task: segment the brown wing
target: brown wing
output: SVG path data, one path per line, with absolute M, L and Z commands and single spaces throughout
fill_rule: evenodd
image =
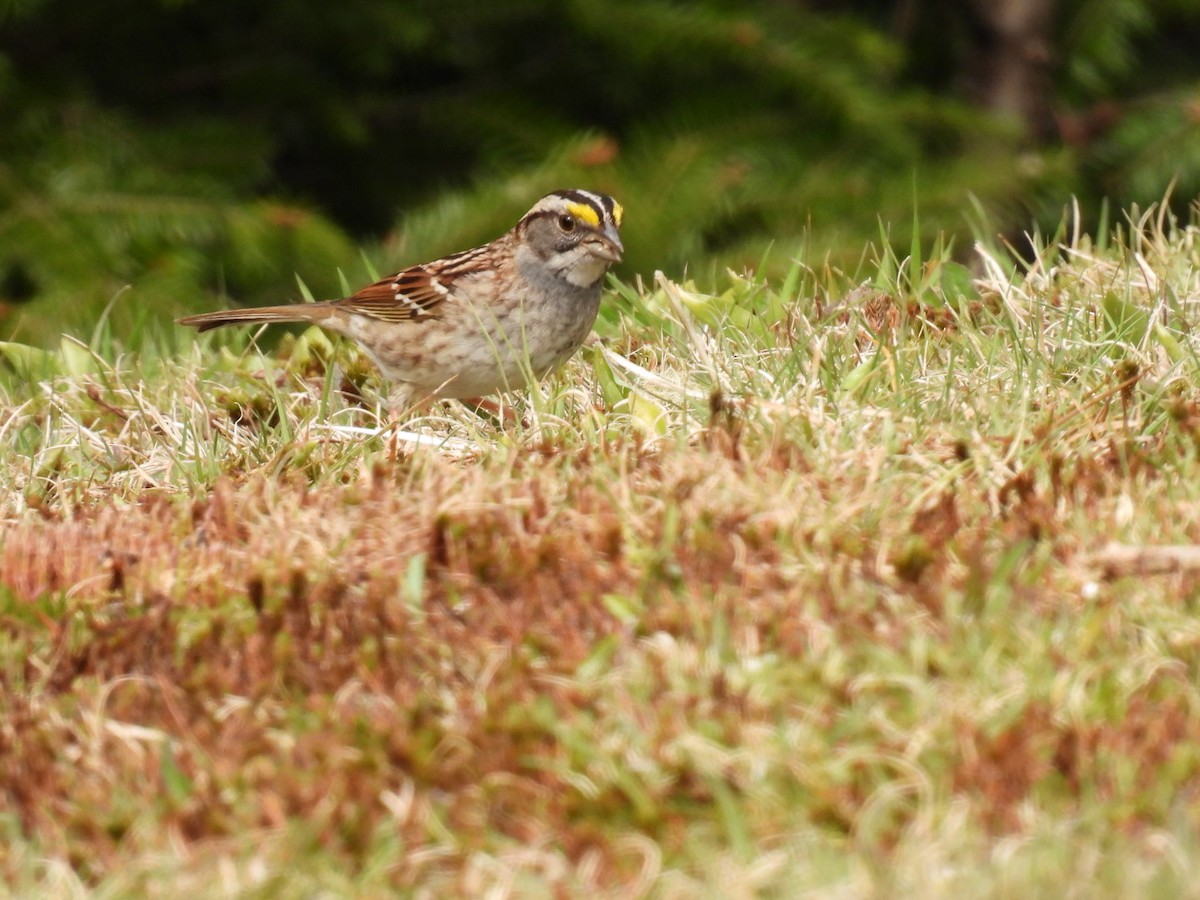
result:
M 418 265 L 401 271 L 397 274 L 368 286 L 348 297 L 333 302 L 333 305 L 385 321 L 415 321 L 438 317 L 438 308 L 451 293 L 452 276 L 439 276 L 426 267 Z

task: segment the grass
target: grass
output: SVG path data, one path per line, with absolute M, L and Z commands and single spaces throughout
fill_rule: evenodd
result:
M 1150 211 L 1099 241 L 1064 230 L 1015 273 L 995 249 L 977 247 L 975 278 L 940 247 L 876 259 L 855 274 L 794 268 L 779 285 L 733 275 L 718 295 L 660 278 L 651 285 L 613 285 L 593 343 L 557 377 L 512 401 L 516 421 L 505 427 L 454 404 L 386 431 L 373 377 L 352 349 L 308 332 L 264 354 L 236 333 L 193 344 L 165 334 L 129 353 L 104 331 L 46 354 L 6 345 L 0 410 L 0 766 L 0 869 L 10 892 L 31 896 L 298 896 L 400 892 L 421 896 L 713 896 L 1134 897 L 1195 895 L 1200 871 L 1200 629 L 1192 546 L 1200 543 L 1199 230 Z

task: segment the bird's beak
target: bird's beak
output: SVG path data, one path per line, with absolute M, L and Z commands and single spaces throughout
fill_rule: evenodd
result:
M 611 263 L 619 263 L 623 256 L 624 248 L 615 226 L 610 223 L 605 223 L 602 233 L 588 239 L 585 244 L 588 252 L 597 257 Z

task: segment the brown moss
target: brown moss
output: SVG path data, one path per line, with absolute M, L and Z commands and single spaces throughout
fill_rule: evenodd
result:
M 627 877 L 631 864 L 613 822 L 676 845 L 689 839 L 681 821 L 716 802 L 713 777 L 739 789 L 737 772 L 704 773 L 675 746 L 693 732 L 717 748 L 737 748 L 751 728 L 766 729 L 811 702 L 813 727 L 829 732 L 859 699 L 853 673 L 811 675 L 792 696 L 775 684 L 749 686 L 723 669 L 689 671 L 686 692 L 668 660 L 645 654 L 643 639 L 671 640 L 714 666 L 762 651 L 800 667 L 824 645 L 904 652 L 953 632 L 944 597 L 982 595 L 1005 551 L 1037 525 L 1063 561 L 1075 552 L 1056 508 L 1088 507 L 1112 492 L 1112 464 L 1071 458 L 996 485 L 971 470 L 908 517 L 878 512 L 903 509 L 903 484 L 879 485 L 870 465 L 830 466 L 794 440 L 742 441 L 742 410 L 722 405 L 697 445 L 654 451 L 636 444 L 568 455 L 549 443 L 496 465 L 466 467 L 430 458 L 379 459 L 320 488 L 301 475 L 227 477 L 189 501 L 89 507 L 69 516 L 33 517 L 4 526 L 0 570 L 16 605 L 0 630 L 27 650 L 25 665 L 0 672 L 0 791 L 30 836 L 103 875 L 143 809 L 190 843 L 298 820 L 311 823 L 316 841 L 350 865 L 362 860 L 379 829 L 394 829 L 410 847 L 428 842 L 432 817 L 454 829 L 465 853 L 497 833 L 524 844 L 554 840 L 572 859 L 598 852 L 600 880 Z M 1035 703 L 1017 725 L 993 735 L 966 721 L 958 740 L 973 751 L 953 763 L 952 789 L 979 797 L 994 830 L 1014 828 L 1016 810 L 1056 773 L 1073 789 L 1100 776 L 1103 753 L 1140 754 L 1157 766 L 1198 735 L 1182 706 L 1157 723 L 1153 704 L 1133 705 L 1123 723 L 1070 731 Z M 663 779 L 623 784 L 573 742 L 593 720 L 620 721 L 637 709 L 636 754 Z M 858 765 L 839 784 L 809 785 L 813 819 L 851 834 L 862 806 L 890 772 Z M 595 686 L 606 660 L 643 659 L 647 693 L 617 710 Z M 1061 614 L 1054 590 L 1037 592 L 1012 578 L 1013 606 Z M 378 798 L 408 785 L 414 796 L 408 818 L 399 822 Z M 899 835 L 910 812 L 901 809 L 883 831 Z M 935 457 L 949 441 L 902 449 Z M 583 772 L 596 779 L 590 794 L 574 780 Z M 932 654 L 927 668 L 934 678 L 946 659 Z

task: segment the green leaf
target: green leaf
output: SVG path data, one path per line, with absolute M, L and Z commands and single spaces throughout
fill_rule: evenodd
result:
M 17 342 L 0 342 L 0 354 L 22 378 L 31 381 L 39 381 L 50 377 L 61 372 L 60 359 L 58 355 L 46 350 Z
M 405 605 L 411 612 L 424 613 L 423 605 L 425 588 L 427 556 L 424 552 L 415 554 L 409 558 L 406 568 L 403 589 Z
M 169 742 L 164 742 L 161 747 L 159 758 L 159 765 L 160 775 L 166 794 L 174 806 L 182 806 L 191 797 L 194 785 L 192 780 L 179 767 L 175 759 L 173 750 Z

